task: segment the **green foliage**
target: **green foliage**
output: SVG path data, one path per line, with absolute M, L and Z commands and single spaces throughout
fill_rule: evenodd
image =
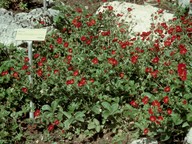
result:
M 31 3 L 27 0 L 1 0 L 0 3 L 0 8 L 11 9 L 18 11 L 18 10 L 21 11 L 27 10 L 29 8 L 27 8 L 29 3 Z
M 34 140 L 32 135 L 26 133 L 24 124 L 35 124 L 35 130 L 43 133 L 45 142 L 50 142 L 59 141 L 65 139 L 70 140 L 87 138 L 100 133 L 104 133 L 111 131 L 115 135 L 113 142 L 123 142 L 126 133 L 134 132 L 133 136 L 136 137 L 147 135 L 160 141 L 167 141 L 176 135 L 185 133 L 192 123 L 191 113 L 192 109 L 192 84 L 191 45 L 189 28 L 190 18 L 176 19 L 169 23 L 165 23 L 158 25 L 148 33 L 144 33 L 136 36 L 126 25 L 116 26 L 116 20 L 112 18 L 114 15 L 109 9 L 106 13 L 95 15 L 96 14 L 88 15 L 88 11 L 83 9 L 73 10 L 72 8 L 64 6 L 56 6 L 61 12 L 58 16 L 54 18 L 54 24 L 57 29 L 48 35 L 45 42 L 33 42 L 33 65 L 31 69 L 28 63 L 27 52 L 23 50 L 17 50 L 13 47 L 6 49 L 2 46 L 0 50 L 1 57 L 0 78 L 0 94 L 1 112 L 0 123 L 1 133 L 0 138 L 2 142 L 9 143 L 17 141 L 20 142 L 25 138 L 27 142 Z M 29 102 L 31 99 L 35 104 L 35 120 L 29 120 L 26 115 L 29 111 Z M 33 85 L 30 85 L 28 78 L 29 72 L 33 77 Z M 177 69 L 181 63 L 183 65 L 182 69 Z M 160 30 L 168 34 L 163 36 Z M 183 23 L 184 19 L 188 22 Z

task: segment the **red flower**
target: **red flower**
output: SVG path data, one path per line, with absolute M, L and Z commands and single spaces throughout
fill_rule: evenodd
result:
M 28 68 L 28 66 L 27 65 L 23 65 L 22 68 L 22 70 L 27 70 Z
M 144 98 L 142 100 L 143 104 L 147 104 L 149 100 L 150 99 L 146 96 L 144 96 Z
M 52 51 L 53 49 L 54 48 L 52 44 L 49 45 L 51 46 L 49 46 Z M 62 42 L 61 41 L 61 43 L 62 43 Z
M 70 61 L 72 60 L 72 55 L 67 55 L 67 60 Z
M 117 53 L 115 52 L 117 51 L 113 50 L 111 52 L 112 55 L 115 55 Z
M 87 45 L 90 45 L 92 41 L 91 39 L 87 39 L 86 42 Z
M 164 62 L 164 65 L 167 66 L 171 65 L 171 62 L 169 60 L 168 62 Z
M 138 56 L 136 55 L 134 56 L 132 56 L 131 59 L 132 64 L 135 64 L 137 62 L 138 58 Z
M 109 63 L 114 66 L 118 65 L 118 61 L 114 58 L 108 58 L 108 63 Z
M 79 75 L 79 71 L 77 70 L 73 72 L 73 76 L 75 76 Z
M 185 46 L 181 44 L 180 46 L 179 44 L 180 54 L 182 54 L 182 55 L 187 53 L 187 50 Z
M 131 12 L 132 10 L 132 8 L 127 8 L 128 12 Z
M 36 72 L 39 77 L 40 77 L 44 74 L 43 73 L 42 69 L 38 69 Z
M 74 79 L 69 79 L 71 80 L 67 80 L 66 83 L 67 85 L 74 84 Z
M 86 78 L 84 76 L 78 84 L 79 88 L 80 87 L 86 84 Z
M 98 64 L 98 59 L 97 58 L 93 58 L 92 61 L 93 64 Z
M 183 100 L 182 102 L 185 106 L 187 104 L 187 100 Z
M 39 68 L 40 67 L 44 65 L 43 64 L 40 60 L 38 63 Z
M 170 88 L 171 87 L 167 86 L 164 88 L 164 92 L 170 92 Z
M 14 67 L 10 67 L 10 71 L 14 71 Z
M 159 62 L 159 58 L 157 57 L 156 57 L 152 59 L 152 63 L 157 64 Z
M 89 27 L 95 25 L 96 23 L 97 22 L 93 19 L 92 19 L 88 22 L 87 23 L 87 24 Z
M 156 70 L 150 73 L 153 78 L 157 78 L 158 70 Z
M 40 114 L 41 113 L 39 109 L 37 109 L 34 113 L 34 117 L 38 117 Z
M 152 108 L 149 108 L 148 110 L 149 114 L 151 114 L 152 116 L 153 112 Z
M 70 45 L 69 44 L 68 42 L 64 42 L 63 46 L 66 48 Z
M 167 41 L 164 41 L 164 46 L 167 47 L 171 45 L 173 43 L 169 40 L 165 40 Z
M 59 72 L 59 70 L 54 70 L 54 74 L 58 74 Z
M 162 121 L 163 119 L 163 117 L 162 116 L 158 116 L 158 120 Z
M 113 9 L 113 7 L 111 6 L 109 6 L 107 7 L 109 11 L 112 11 Z
M 154 106 L 160 107 L 160 102 L 158 100 L 154 100 L 152 103 L 153 107 Z
M 74 52 L 73 51 L 72 48 L 69 48 L 68 51 L 70 53 Z
M 33 55 L 34 59 L 37 59 L 40 55 L 36 53 L 35 55 L 34 53 L 34 57 Z
M 93 77 L 92 79 L 91 77 L 90 82 L 92 82 L 93 84 L 94 80 Z
M 54 129 L 54 125 L 52 124 L 51 124 L 48 126 L 48 130 L 49 132 L 53 130 Z
M 69 71 L 72 71 L 74 69 L 72 68 L 74 67 L 70 66 L 68 68 Z
M 148 67 L 146 67 L 145 72 L 147 73 L 151 73 L 152 72 L 152 68 Z
M 81 41 L 86 41 L 86 37 L 84 36 L 82 36 L 81 39 Z
M 46 62 L 47 58 L 46 60 L 46 57 L 42 57 L 41 60 L 41 62 Z
M 54 125 L 59 125 L 60 121 L 59 123 L 59 120 L 55 120 L 54 123 Z
M 134 107 L 137 107 L 138 105 L 134 100 L 129 103 Z
M 124 73 L 122 72 L 119 74 L 120 78 L 123 78 L 124 77 Z
M 161 26 L 165 29 L 169 28 L 168 27 L 166 23 L 161 23 Z
M 168 108 L 167 111 L 168 115 L 171 115 L 172 113 L 172 109 Z
M 58 44 L 62 44 L 62 38 L 60 36 L 58 39 L 57 37 L 57 42 Z
M 82 13 L 82 9 L 80 8 L 76 8 L 76 10 L 75 11 L 79 13 Z
M 24 57 L 24 62 L 29 62 L 29 58 L 28 57 Z
M 178 74 L 182 81 L 185 81 L 187 79 L 187 75 L 186 64 L 182 63 L 179 63 L 177 69 Z
M 20 89 L 23 91 L 21 92 L 27 93 L 28 91 L 28 89 L 24 87 L 25 88 Z
M 11 75 L 15 78 L 18 78 L 19 77 L 19 73 L 17 72 L 15 72 Z
M 170 56 L 173 56 L 175 53 L 175 51 L 171 51 L 170 54 Z
M 149 131 L 148 128 L 145 128 L 143 131 L 144 135 L 147 135 Z
M 180 78 L 183 82 L 184 81 L 187 79 L 187 70 L 183 70 L 181 74 L 180 73 Z
M 102 34 L 100 35 L 105 36 L 109 36 L 110 35 L 110 31 L 104 31 L 100 33 Z
M 156 117 L 154 116 L 150 116 L 150 121 L 155 122 L 156 121 Z
M 176 32 L 182 32 L 182 28 L 180 26 L 176 26 Z
M 158 107 L 158 112 L 161 113 L 162 112 L 162 108 L 160 107 Z
M 166 96 L 163 98 L 163 101 L 166 105 L 169 101 L 169 98 L 170 97 Z
M 76 28 L 80 28 L 82 25 L 82 24 L 79 20 L 75 19 L 72 21 L 72 23 Z

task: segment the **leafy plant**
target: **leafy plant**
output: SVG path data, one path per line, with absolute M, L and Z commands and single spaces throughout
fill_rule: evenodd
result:
M 104 134 L 110 131 L 116 136 L 113 138 L 114 143 L 123 141 L 126 134 L 133 133 L 134 137 L 146 136 L 157 139 L 162 142 L 173 141 L 174 136 L 183 136 L 187 131 L 191 124 L 191 113 L 192 107 L 191 103 L 192 85 L 191 80 L 192 76 L 191 51 L 191 21 L 190 17 L 185 15 L 168 22 L 163 22 L 156 25 L 149 32 L 145 32 L 138 34 L 134 34 L 127 25 L 123 24 L 116 26 L 117 20 L 114 15 L 112 6 L 106 6 L 106 13 L 94 14 L 89 14 L 89 11 L 80 7 L 75 9 L 65 6 L 60 5 L 55 8 L 60 10 L 60 14 L 54 19 L 54 24 L 57 29 L 48 35 L 45 42 L 34 42 L 33 49 L 33 65 L 31 69 L 28 63 L 29 59 L 26 51 L 19 51 L 14 48 L 8 53 L 4 49 L 0 49 L 3 56 L 0 69 L 1 101 L 3 111 L 1 121 L 4 135 L 0 135 L 2 141 L 8 138 L 16 136 L 14 140 L 21 141 L 24 139 L 23 129 L 26 128 L 21 123 L 17 124 L 18 120 L 29 121 L 24 115 L 30 110 L 28 104 L 31 98 L 35 104 L 35 119 L 29 122 L 36 125 L 34 129 L 43 133 L 46 141 L 53 142 L 65 139 L 67 141 L 79 139 L 89 138 L 95 135 Z M 2 117 L 11 117 L 9 119 L 12 123 L 11 128 L 5 126 L 8 121 Z M 33 78 L 33 85 L 30 85 L 28 78 L 29 73 Z M 158 11 L 153 18 L 161 16 L 162 11 Z M 30 139 L 30 135 L 28 135 L 26 141 Z M 21 108 L 21 103 L 25 106 Z

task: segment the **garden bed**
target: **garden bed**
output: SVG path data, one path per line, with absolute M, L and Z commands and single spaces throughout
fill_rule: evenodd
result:
M 33 66 L 31 70 L 28 64 L 29 59 L 25 50 L 18 51 L 15 47 L 9 47 L 9 50 L 3 50 L 4 46 L 0 49 L 0 69 L 1 76 L 0 79 L 0 106 L 2 111 L 0 121 L 0 143 L 37 143 L 41 144 L 62 143 L 76 144 L 91 143 L 93 144 L 116 143 L 130 144 L 132 140 L 143 137 L 153 138 L 162 144 L 165 143 L 182 143 L 186 134 L 192 123 L 191 111 L 192 105 L 192 101 L 191 96 L 192 92 L 191 81 L 192 76 L 191 57 L 191 18 L 181 11 L 171 24 L 162 23 L 150 32 L 135 36 L 135 38 L 130 38 L 125 24 L 118 28 L 114 25 L 115 21 L 113 18 L 112 7 L 107 7 L 108 11 L 102 15 L 94 15 L 95 10 L 101 5 L 101 2 L 84 0 L 80 1 L 73 0 L 65 2 L 72 6 L 78 5 L 75 9 L 59 5 L 57 7 L 61 12 L 54 24 L 59 24 L 59 29 L 47 36 L 45 42 L 34 42 L 33 47 Z M 29 103 L 31 100 L 35 103 L 34 110 L 35 119 L 29 119 L 28 114 L 30 110 Z M 33 85 L 29 85 L 28 74 L 33 74 Z M 79 7 L 78 3 L 88 7 L 88 11 Z M 169 34 L 168 39 L 163 33 Z M 157 34 L 155 38 L 153 34 Z

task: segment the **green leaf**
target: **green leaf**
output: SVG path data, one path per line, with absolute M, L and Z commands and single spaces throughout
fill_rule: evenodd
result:
M 104 112 L 103 110 L 102 116 L 105 118 L 103 119 L 107 119 L 111 114 L 110 111 L 106 110 Z
M 149 98 L 153 97 L 153 94 L 152 94 L 148 92 L 144 92 L 140 95 L 143 96 L 148 96 Z
M 88 125 L 88 129 L 94 129 L 96 127 L 94 122 L 90 122 Z
M 112 112 L 114 112 L 118 110 L 118 105 L 119 107 L 118 103 L 113 103 L 111 107 L 112 108 Z
M 185 127 L 191 126 L 187 123 L 189 122 L 184 122 L 182 125 L 183 129 Z
M 104 108 L 110 111 L 111 109 L 111 105 L 107 102 L 103 102 L 101 103 Z
M 180 116 L 179 114 L 173 113 L 172 115 L 172 119 L 175 125 L 180 125 L 183 121 Z
M 69 129 L 69 126 L 73 123 L 74 119 L 72 118 L 68 119 L 64 122 L 64 124 L 66 129 Z
M 170 137 L 170 136 L 166 134 L 162 134 L 164 135 L 161 135 L 161 141 L 166 141 L 171 138 Z
M 77 120 L 84 117 L 85 116 L 84 112 L 76 112 L 75 115 L 75 119 Z
M 53 112 L 55 111 L 58 105 L 59 100 L 57 99 L 55 100 L 51 103 L 51 105 Z
M 97 114 L 100 114 L 100 106 L 98 105 L 96 105 L 92 107 L 92 111 Z
M 71 113 L 63 111 L 63 113 L 68 119 L 72 117 Z
M 97 132 L 100 132 L 101 127 L 100 126 L 96 126 L 96 128 L 95 128 Z
M 48 105 L 43 105 L 41 109 L 44 111 L 51 111 L 51 107 Z
M 96 119 L 94 117 L 93 121 L 96 125 L 100 125 L 100 122 Z
M 134 86 L 134 82 L 135 81 L 131 80 L 130 79 L 129 84 L 132 88 Z
M 188 122 L 192 122 L 192 113 L 188 113 L 190 114 L 187 114 L 187 120 Z

